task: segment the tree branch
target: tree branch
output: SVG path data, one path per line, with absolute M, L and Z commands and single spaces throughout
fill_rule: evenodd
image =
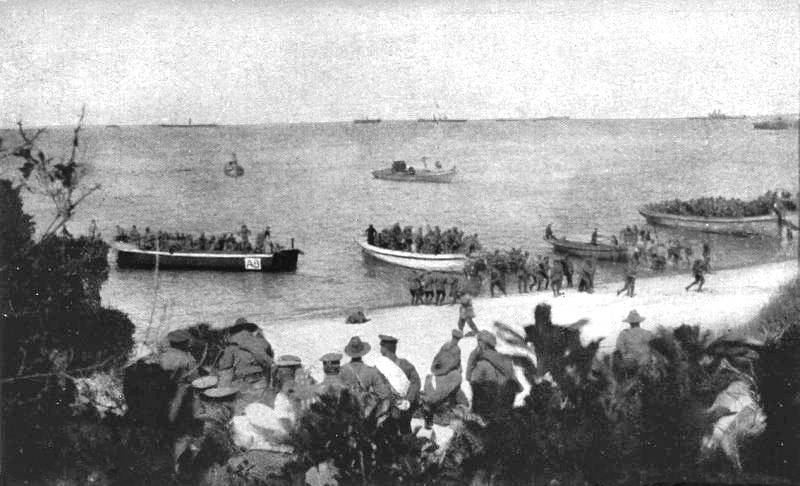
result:
M 7 378 L 0 380 L 0 384 L 10 383 L 18 381 L 49 377 L 60 376 L 75 380 L 75 378 L 67 373 L 78 373 L 78 374 L 99 369 L 105 366 L 118 357 L 112 356 L 99 363 L 86 367 L 63 371 L 37 373 L 26 375 Z

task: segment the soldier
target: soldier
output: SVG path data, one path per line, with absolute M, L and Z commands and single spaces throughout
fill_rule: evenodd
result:
M 478 335 L 478 346 L 471 354 L 468 360 L 466 376 L 472 387 L 473 393 L 473 411 L 487 418 L 491 418 L 496 413 L 504 411 L 512 406 L 518 387 L 514 374 L 513 365 L 510 357 L 500 354 L 495 350 L 496 342 L 495 336 L 487 331 L 481 331 Z
M 599 244 L 598 243 L 597 241 L 598 239 L 598 230 L 599 229 L 595 228 L 591 236 L 591 239 L 590 244 L 595 245 Z
M 431 428 L 434 422 L 440 425 L 447 426 L 453 417 L 453 411 L 456 407 L 461 406 L 466 409 L 468 405 L 468 401 L 460 387 L 462 381 L 461 370 L 461 352 L 458 342 L 464 336 L 461 331 L 453 329 L 451 340 L 444 344 L 437 353 L 431 366 L 431 374 L 426 377 L 424 389 L 421 399 L 426 428 Z
M 137 228 L 136 225 L 133 225 L 131 230 L 128 235 L 128 238 L 130 242 L 138 246 L 139 246 L 141 241 L 140 240 L 141 238 Z
M 465 324 L 469 325 L 472 330 L 466 334 L 469 336 L 477 334 L 479 330 L 473 320 L 475 313 L 469 293 L 465 293 L 460 299 L 459 318 L 457 326 L 460 331 L 463 331 Z
M 334 352 L 323 355 L 320 359 L 322 361 L 323 365 L 324 378 L 318 387 L 320 391 L 339 390 L 345 387 L 340 375 L 340 364 L 343 354 Z
M 398 428 L 400 432 L 406 434 L 411 432 L 410 424 L 413 413 L 418 408 L 421 385 L 421 380 L 415 368 L 411 363 L 404 359 L 400 358 L 396 355 L 398 338 L 387 335 L 379 335 L 381 355 L 394 363 L 403 373 L 408 381 L 408 386 L 405 394 L 401 398 L 401 402 L 397 405 L 393 411 L 394 417 L 398 422 Z M 393 381 L 386 377 L 391 386 Z
M 411 296 L 411 301 L 412 305 L 422 304 L 422 290 L 421 275 L 417 273 L 413 273 L 409 281 L 409 289 Z
M 422 283 L 424 298 L 424 304 L 430 304 L 433 299 L 434 295 L 434 275 L 429 271 L 425 273 Z
M 572 278 L 574 273 L 574 267 L 568 255 L 562 261 L 563 269 L 563 273 L 566 279 L 568 289 L 573 287 L 573 282 Z
M 365 407 L 375 406 L 375 401 L 380 402 L 391 399 L 391 388 L 382 375 L 374 368 L 363 363 L 362 359 L 371 349 L 369 343 L 364 342 L 357 336 L 353 336 L 343 350 L 352 360 L 340 368 L 340 376 L 343 383 L 354 393 L 361 398 Z
M 451 299 L 451 305 L 455 305 L 457 301 L 459 292 L 459 280 L 457 276 L 453 275 L 448 279 L 449 291 L 449 296 Z
M 550 281 L 549 276 L 550 270 L 549 259 L 548 257 L 540 258 L 536 268 L 537 278 L 537 291 L 541 290 L 542 283 L 544 283 L 544 289 L 547 290 L 549 286 Z
M 516 273 L 518 284 L 518 293 L 528 293 L 528 284 L 529 276 L 525 264 L 524 260 L 517 265 Z M 525 257 L 527 257 L 527 253 L 526 251 Z M 524 259 L 527 260 L 527 258 Z
M 552 228 L 552 223 L 549 223 L 546 227 L 545 234 L 545 238 L 546 240 L 555 239 L 554 234 Z
M 635 283 L 637 272 L 637 266 L 635 261 L 629 261 L 626 267 L 625 278 L 625 283 L 623 288 L 617 291 L 617 297 L 623 292 L 627 292 L 626 295 L 630 297 L 634 297 L 635 287 Z
M 555 260 L 550 270 L 550 282 L 554 297 L 559 297 L 557 296 L 563 295 L 561 291 L 562 284 L 563 278 L 563 266 L 560 260 Z
M 703 285 L 705 281 L 703 274 L 707 272 L 705 261 L 701 259 L 695 259 L 695 260 L 692 266 L 692 270 L 695 280 L 686 287 L 685 288 L 686 292 L 693 286 L 697 284 L 698 285 L 697 292 L 701 292 Z
M 433 283 L 435 295 L 434 298 L 434 305 L 439 305 L 443 304 L 446 296 L 446 278 L 445 276 L 437 274 L 433 276 Z
M 372 224 L 370 224 L 366 231 L 367 241 L 368 244 L 374 246 L 375 244 L 376 239 L 377 231 Z
M 706 240 L 702 245 L 702 252 L 703 262 L 705 266 L 705 270 L 706 272 L 710 271 L 710 266 L 711 252 L 710 243 Z
M 649 342 L 653 339 L 654 335 L 649 331 L 640 328 L 640 324 L 645 320 L 636 310 L 632 310 L 623 322 L 628 322 L 631 328 L 621 331 L 617 339 L 616 345 L 616 349 L 622 361 L 623 369 L 630 371 L 638 369 L 639 367 L 648 363 L 651 356 Z
M 196 376 L 198 368 L 197 362 L 190 352 L 192 337 L 187 330 L 178 330 L 170 332 L 167 336 L 170 346 L 158 356 L 158 363 L 162 369 L 170 373 L 171 381 L 177 385 L 177 389 L 170 403 L 168 414 L 169 422 L 175 422 L 191 382 Z
M 493 265 L 490 269 L 490 293 L 491 297 L 494 297 L 494 288 L 496 287 L 502 292 L 504 296 L 506 295 L 505 284 L 505 277 L 504 273 L 500 271 L 497 267 Z
M 245 382 L 254 383 L 265 380 L 264 386 L 268 385 L 273 363 L 274 353 L 270 344 L 263 336 L 257 325 L 249 322 L 243 318 L 238 318 L 230 329 L 230 334 L 227 340 L 227 345 L 217 363 L 220 371 L 220 376 L 223 386 L 228 386 L 234 381 L 240 380 Z

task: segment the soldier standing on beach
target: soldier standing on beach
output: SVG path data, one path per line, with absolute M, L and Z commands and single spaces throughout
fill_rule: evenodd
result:
M 443 275 L 436 275 L 434 280 L 435 296 L 435 305 L 443 305 L 445 301 L 446 295 L 447 278 Z
M 492 266 L 490 270 L 490 293 L 491 297 L 494 297 L 494 288 L 496 287 L 502 292 L 504 296 L 506 295 L 505 284 L 505 276 L 496 266 Z
M 479 331 L 473 320 L 476 314 L 472 305 L 471 297 L 467 292 L 461 296 L 459 312 L 459 319 L 457 325 L 459 331 L 463 331 L 465 324 L 469 325 L 472 330 L 465 335 L 468 336 L 476 335 Z
M 449 278 L 448 282 L 449 286 L 449 296 L 451 299 L 451 305 L 455 305 L 459 296 L 459 280 L 457 276 L 454 275 Z
M 557 297 L 563 295 L 561 291 L 562 284 L 563 278 L 563 266 L 561 260 L 555 260 L 550 270 L 550 283 L 554 296 Z
M 618 297 L 622 292 L 626 292 L 626 296 L 633 297 L 634 295 L 635 283 L 637 271 L 637 266 L 635 261 L 629 261 L 626 267 L 625 278 L 625 282 L 624 287 L 616 292 Z
M 573 282 L 572 278 L 574 273 L 574 267 L 568 255 L 562 261 L 563 269 L 563 273 L 566 279 L 568 289 L 573 287 Z
M 704 276 L 703 274 L 707 272 L 707 268 L 704 260 L 700 259 L 696 259 L 692 266 L 692 270 L 695 280 L 684 289 L 687 291 L 696 284 L 698 284 L 697 292 L 701 292 L 703 285 L 705 282 Z
M 411 296 L 411 304 L 416 305 L 422 303 L 421 292 L 422 294 L 422 286 L 420 276 L 419 274 L 413 273 L 409 280 L 409 289 Z
M 711 251 L 709 242 L 705 241 L 702 246 L 702 250 L 703 262 L 705 266 L 705 270 L 706 272 L 710 271 L 710 265 Z

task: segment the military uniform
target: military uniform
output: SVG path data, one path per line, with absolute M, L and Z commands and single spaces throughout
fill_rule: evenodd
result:
M 373 394 L 380 400 L 389 400 L 391 397 L 391 389 L 388 383 L 382 375 L 374 368 L 365 364 L 361 361 L 361 357 L 367 354 L 371 348 L 369 344 L 360 340 L 358 336 L 353 337 L 345 348 L 345 353 L 353 359 L 350 362 L 342 366 L 340 370 L 340 376 L 343 383 L 353 392 L 358 395 L 363 397 L 369 394 Z

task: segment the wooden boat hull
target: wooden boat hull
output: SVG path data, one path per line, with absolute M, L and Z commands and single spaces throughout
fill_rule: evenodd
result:
M 406 172 L 396 172 L 389 169 L 384 169 L 373 171 L 372 175 L 377 179 L 406 182 L 419 182 L 442 183 L 450 183 L 456 175 L 456 171 L 454 167 L 453 169 L 446 171 L 440 171 L 418 170 L 413 175 Z
M 463 272 L 468 259 L 466 255 L 460 254 L 444 254 L 436 255 L 406 252 L 391 250 L 370 245 L 364 241 L 357 241 L 362 249 L 364 254 L 383 262 L 394 265 L 417 270 L 437 272 Z
M 158 257 L 158 266 L 162 269 L 191 270 L 244 271 L 277 272 L 290 272 L 296 270 L 300 249 L 288 249 L 269 254 L 262 254 L 250 253 L 246 254 L 169 252 L 142 250 L 127 244 L 118 244 L 114 246 L 117 251 L 117 267 L 122 268 L 145 269 L 153 269 L 156 264 L 156 257 Z
M 599 260 L 607 260 L 618 261 L 626 259 L 627 255 L 627 248 L 622 246 L 616 246 L 599 243 L 596 245 L 564 239 L 549 238 L 545 238 L 544 241 L 552 245 L 555 252 L 583 258 L 596 258 Z
M 754 217 L 732 218 L 711 218 L 695 216 L 686 216 L 661 213 L 642 208 L 638 211 L 646 219 L 649 224 L 686 229 L 704 232 L 737 235 L 777 235 L 779 231 L 778 218 L 775 214 Z M 790 219 L 793 215 L 787 215 Z

